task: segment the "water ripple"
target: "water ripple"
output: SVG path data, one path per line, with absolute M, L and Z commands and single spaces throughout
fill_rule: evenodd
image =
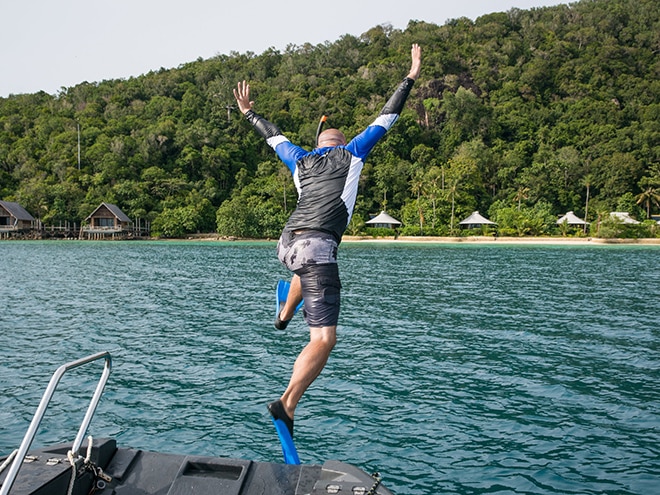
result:
M 325 370 L 305 396 L 296 417 L 296 443 L 304 463 L 340 459 L 383 474 L 387 485 L 396 492 L 414 495 L 509 493 L 550 494 L 650 494 L 660 486 L 660 329 L 655 308 L 660 297 L 659 276 L 658 247 L 580 247 L 345 244 L 339 256 L 344 292 L 338 344 Z M 90 430 L 96 436 L 114 436 L 125 446 L 172 452 L 238 457 L 279 462 L 282 455 L 264 406 L 285 387 L 292 363 L 307 339 L 307 328 L 298 316 L 284 333 L 271 328 L 275 279 L 287 275 L 274 257 L 274 243 L 215 243 L 7 242 L 0 245 L 3 348 L 0 377 L 0 453 L 17 447 L 52 372 L 61 364 L 101 350 L 111 351 L 115 367 Z M 66 375 L 44 420 L 35 445 L 72 440 L 101 370 L 93 366 Z

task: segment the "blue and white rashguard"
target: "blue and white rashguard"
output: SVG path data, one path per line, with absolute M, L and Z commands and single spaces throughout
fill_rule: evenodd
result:
M 296 208 L 289 218 L 277 246 L 278 259 L 290 270 L 299 276 L 304 303 L 303 314 L 310 329 L 337 326 L 340 307 L 340 296 L 341 286 L 337 262 L 337 248 L 352 216 L 356 200 L 359 178 L 366 158 L 378 141 L 397 120 L 414 83 L 414 79 L 406 78 L 390 98 L 374 122 L 345 146 L 318 148 L 308 151 L 291 143 L 276 126 L 252 111 L 245 113 L 248 119 L 291 171 L 299 196 Z
M 375 145 L 398 119 L 414 83 L 414 79 L 406 78 L 395 91 L 372 124 L 344 146 L 318 148 L 308 151 L 290 142 L 276 126 L 250 110 L 246 116 L 290 170 L 299 195 L 297 206 L 285 226 L 284 232 L 316 231 L 331 234 L 339 245 L 344 232 L 350 221 L 356 201 L 359 179 L 365 160 Z

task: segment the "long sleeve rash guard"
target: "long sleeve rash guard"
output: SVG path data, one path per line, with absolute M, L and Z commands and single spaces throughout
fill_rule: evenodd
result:
M 378 141 L 397 120 L 403 108 L 414 83 L 414 79 L 406 78 L 387 102 L 376 119 L 362 132 L 344 146 L 318 148 L 308 151 L 290 142 L 276 126 L 251 110 L 246 113 L 246 117 L 264 138 L 290 170 L 299 196 L 296 209 L 291 215 L 285 227 L 285 231 L 313 230 L 331 233 L 339 243 L 350 221 L 356 201 L 359 179 L 365 159 Z

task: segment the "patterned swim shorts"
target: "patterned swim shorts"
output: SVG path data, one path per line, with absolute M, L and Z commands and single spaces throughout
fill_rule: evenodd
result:
M 285 231 L 280 238 L 277 247 L 278 258 L 290 271 L 295 272 L 308 265 L 313 265 L 333 263 L 337 263 L 337 252 L 338 246 L 336 240 L 332 235 L 316 231 L 304 231 L 298 234 L 289 231 Z
M 303 312 L 305 320 L 310 327 L 337 326 L 340 306 L 340 295 L 341 283 L 339 277 L 337 262 L 337 242 L 332 235 L 316 231 L 305 231 L 299 234 L 285 231 L 280 238 L 277 248 L 278 258 L 289 270 L 300 276 L 304 303 Z

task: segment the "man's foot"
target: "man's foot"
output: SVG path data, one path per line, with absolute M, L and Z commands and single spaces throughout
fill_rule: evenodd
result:
M 281 320 L 279 317 L 279 313 L 276 317 L 274 324 L 274 327 L 279 330 L 285 330 L 288 325 L 291 320 L 292 319 L 286 320 Z
M 268 410 L 272 417 L 276 420 L 282 420 L 286 426 L 292 438 L 293 438 L 293 431 L 294 421 L 287 414 L 284 408 L 282 401 L 278 399 L 278 400 L 272 402 L 267 405 Z
M 290 287 L 290 283 L 283 280 L 279 280 L 277 285 L 276 292 L 276 315 L 274 325 L 276 329 L 280 330 L 284 330 L 287 326 L 291 319 L 285 320 L 280 320 L 280 315 L 285 305 Z
M 280 319 L 280 316 L 284 307 L 285 306 L 290 288 L 290 282 L 279 279 L 276 290 L 276 315 L 274 325 L 275 328 L 279 330 L 284 330 L 288 325 L 292 318 L 292 317 L 287 320 Z M 303 307 L 303 301 L 300 301 L 294 311 L 294 315 Z

